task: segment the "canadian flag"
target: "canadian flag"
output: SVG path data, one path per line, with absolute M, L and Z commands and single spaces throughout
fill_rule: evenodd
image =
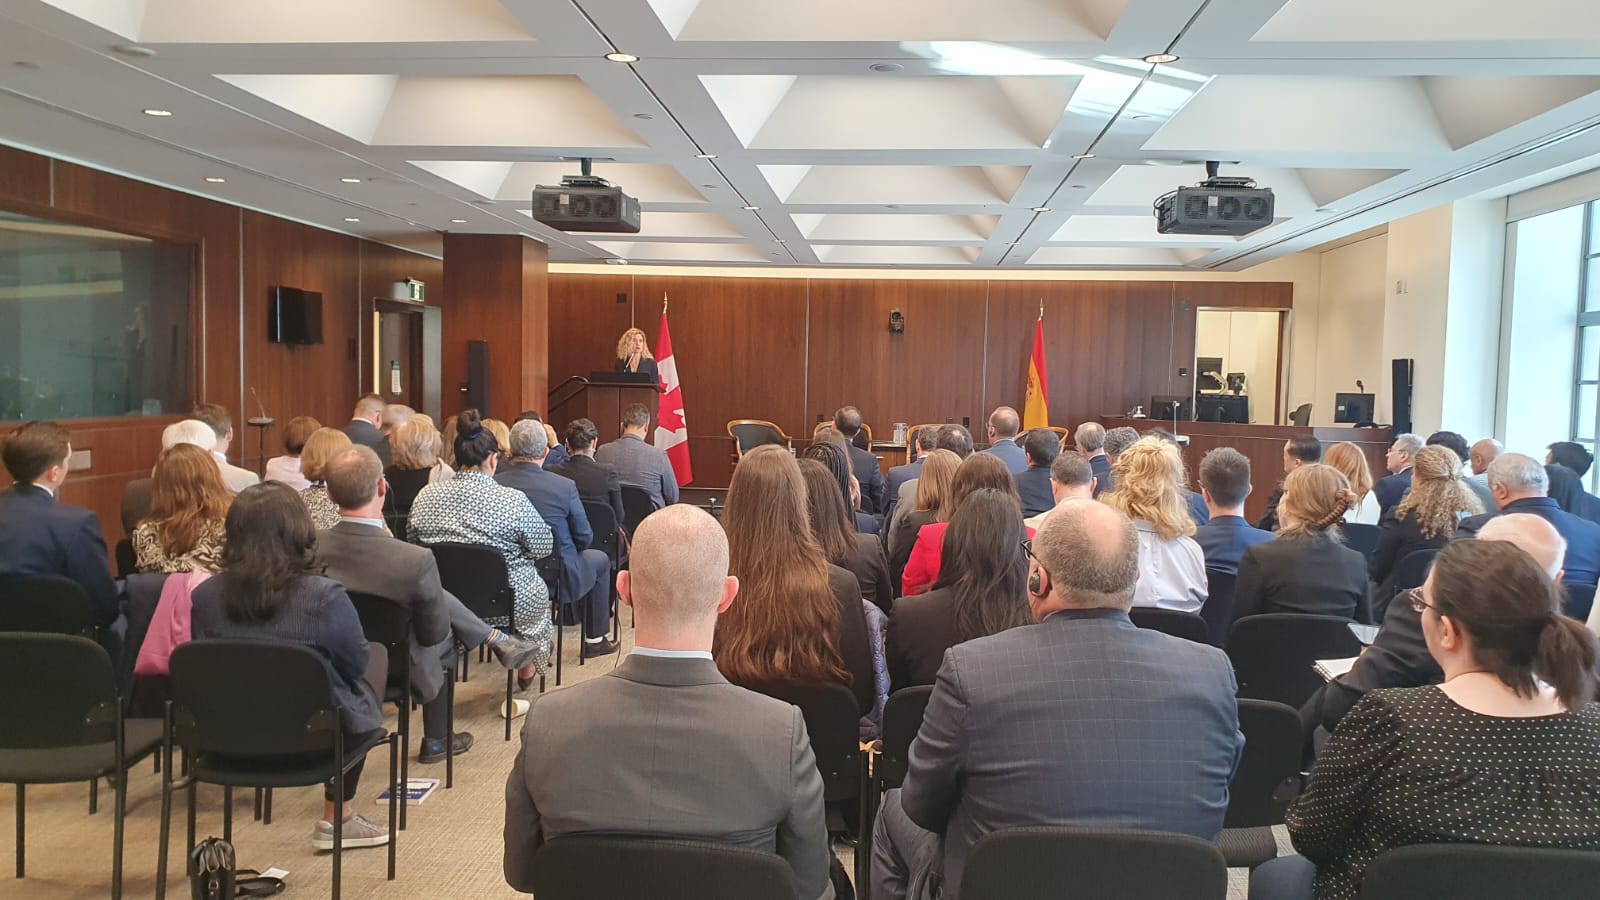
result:
M 662 390 L 653 445 L 666 452 L 680 487 L 693 481 L 682 390 L 672 348 L 664 296 L 664 303 L 657 346 L 657 366 Z

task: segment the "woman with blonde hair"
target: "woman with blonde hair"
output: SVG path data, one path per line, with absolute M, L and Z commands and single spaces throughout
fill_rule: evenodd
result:
M 861 715 L 869 713 L 875 702 L 875 676 L 859 583 L 853 574 L 828 562 L 809 524 L 807 488 L 796 459 L 780 446 L 766 445 L 747 453 L 735 468 L 722 518 L 729 542 L 729 573 L 739 578 L 739 600 L 718 618 L 712 654 L 721 673 L 735 684 L 746 686 L 764 683 L 841 684 L 853 689 Z
M 225 520 L 232 498 L 221 478 L 220 470 L 209 453 L 194 445 L 178 444 L 162 452 L 152 475 L 151 515 L 139 523 L 131 537 L 136 559 L 136 570 L 142 573 L 217 572 L 220 568 L 224 546 Z
M 945 512 L 955 474 L 960 467 L 961 458 L 952 450 L 940 449 L 927 453 L 915 482 L 914 500 L 910 509 L 897 514 L 891 525 L 887 545 L 890 569 L 898 595 L 901 591 L 902 576 L 921 528 L 936 521 L 948 521 L 953 511 L 953 504 L 950 512 Z
M 1463 517 L 1484 512 L 1480 501 L 1461 479 L 1461 464 L 1458 456 L 1446 446 L 1430 445 L 1418 450 L 1412 458 L 1411 489 L 1382 525 L 1379 540 L 1369 567 L 1370 581 L 1380 586 L 1373 612 L 1379 621 L 1398 588 L 1388 583 L 1402 560 L 1412 552 L 1440 549 L 1454 536 Z
M 509 463 L 511 457 L 510 444 L 510 431 L 508 426 L 502 421 L 490 418 L 482 421 L 483 428 L 493 435 L 497 443 L 500 456 L 499 464 L 504 465 Z
M 1193 536 L 1198 530 L 1189 510 L 1183 461 L 1177 445 L 1157 436 L 1143 437 L 1120 453 L 1112 467 L 1115 490 L 1100 494 L 1100 501 L 1117 509 L 1134 522 L 1139 538 L 1139 575 L 1133 599 L 1133 606 L 1157 607 L 1197 613 L 1205 602 L 1209 591 L 1203 552 Z
M 622 334 L 619 340 L 616 353 L 618 361 L 617 370 L 621 372 L 648 375 L 652 381 L 659 381 L 659 374 L 656 362 L 651 352 L 644 332 L 637 328 L 630 328 Z
M 1356 500 L 1343 473 L 1326 464 L 1306 464 L 1287 474 L 1279 507 L 1279 527 L 1277 539 L 1249 547 L 1241 561 L 1235 587 L 1233 618 L 1266 613 L 1299 613 L 1337 616 L 1367 622 L 1370 618 L 1370 588 L 1363 554 L 1345 546 L 1337 525 Z
M 454 470 L 440 459 L 442 437 L 429 417 L 419 414 L 396 428 L 390 435 L 392 462 L 385 472 L 389 485 L 384 508 L 384 516 L 395 536 L 403 540 L 406 536 L 406 523 L 416 497 L 425 486 L 453 478 Z
M 1368 461 L 1364 453 L 1352 442 L 1339 442 L 1329 446 L 1324 454 L 1323 463 L 1340 471 L 1346 478 L 1357 501 L 1344 513 L 1343 522 L 1350 524 L 1379 525 L 1381 510 L 1373 488 L 1374 481 Z
M 311 485 L 298 493 L 309 511 L 314 527 L 319 530 L 331 528 L 339 522 L 340 516 L 337 504 L 331 499 L 326 489 L 326 469 L 339 454 L 355 445 L 343 431 L 323 426 L 315 431 L 307 440 L 301 454 L 301 472 Z

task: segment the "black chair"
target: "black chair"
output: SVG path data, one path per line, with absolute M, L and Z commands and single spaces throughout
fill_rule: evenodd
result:
M 1350 658 L 1359 655 L 1363 646 L 1349 628 L 1350 620 L 1341 617 L 1303 614 L 1272 613 L 1244 617 L 1234 623 L 1225 649 L 1234 666 L 1241 698 L 1277 701 L 1299 709 L 1325 681 L 1312 668 L 1317 660 Z
M 541 900 L 627 900 L 632 897 L 656 900 L 797 900 L 794 872 L 781 856 L 741 847 L 696 841 L 611 835 L 577 835 L 556 838 L 539 849 L 533 857 L 534 894 Z
M 1413 900 L 1417 898 L 1446 897 L 1456 900 L 1500 900 L 1511 897 L 1575 898 L 1594 895 L 1600 882 L 1600 854 L 1594 851 L 1486 845 L 1428 844 L 1399 848 L 1381 854 L 1367 867 L 1358 900 Z
M 114 550 L 114 558 L 117 569 L 117 575 L 118 579 L 124 579 L 137 571 L 137 558 L 131 540 L 126 537 L 116 543 Z
M 1587 621 L 1592 610 L 1596 594 L 1596 586 L 1565 583 L 1562 586 L 1564 594 L 1563 610 L 1564 614 L 1583 622 Z
M 1340 525 L 1347 546 L 1362 553 L 1367 559 L 1369 563 L 1376 550 L 1382 530 L 1376 525 L 1352 523 L 1345 522 Z
M 550 603 L 550 612 L 554 642 L 553 655 L 555 666 L 555 685 L 559 687 L 561 683 L 562 658 L 564 654 L 564 628 L 569 616 L 573 615 L 573 598 L 568 596 L 564 586 L 563 568 L 559 556 L 553 553 L 546 557 L 536 560 L 535 567 L 546 587 Z M 586 603 L 581 611 L 582 618 L 581 623 L 585 625 L 584 633 L 580 633 L 580 640 L 587 631 L 588 608 Z M 585 661 L 580 652 L 580 666 Z
M 594 537 L 591 549 L 603 550 L 610 563 L 610 578 L 614 585 L 618 571 L 626 566 L 626 554 L 623 537 L 613 509 L 608 504 L 584 501 L 583 507 Z M 611 616 L 613 627 L 613 640 L 617 637 L 619 629 L 617 617 L 619 600 L 614 589 L 612 593 Z M 624 499 L 628 495 L 624 487 Z
M 1374 590 L 1372 617 L 1374 623 L 1381 624 L 1392 601 L 1403 593 L 1424 583 L 1435 557 L 1439 554 L 1439 549 L 1423 549 L 1409 553 L 1399 561 L 1384 583 Z
M 389 745 L 389 809 L 388 880 L 395 879 L 398 803 L 402 792 L 397 769 L 398 734 L 379 733 L 354 746 L 346 746 L 343 714 L 333 698 L 325 658 L 308 646 L 288 642 L 203 640 L 181 645 L 170 658 L 173 700 L 168 706 L 166 739 L 163 749 L 163 785 L 156 900 L 164 900 L 173 791 L 184 790 L 187 795 L 187 847 L 195 846 L 196 787 L 200 782 L 224 786 L 224 840 L 232 838 L 232 788 L 266 788 L 320 785 L 331 780 L 337 796 L 343 796 L 345 776 L 373 747 Z M 342 816 L 335 815 L 331 898 L 340 898 L 342 865 Z M 174 780 L 171 751 L 180 746 L 189 764 L 187 774 Z
M 1261 700 L 1241 699 L 1238 703 L 1239 727 L 1245 738 L 1243 753 L 1229 788 L 1229 804 L 1218 844 L 1229 867 L 1255 867 L 1277 856 L 1277 845 L 1271 826 L 1282 824 L 1289 803 L 1299 794 L 1301 787 L 1300 763 L 1303 737 L 1302 724 L 1297 710 L 1284 704 Z
M 1207 568 L 1208 596 L 1198 615 L 1206 622 L 1209 636 L 1208 643 L 1219 648 L 1225 646 L 1232 620 L 1232 612 L 1237 575 Z
M 1312 410 L 1312 404 L 1306 403 L 1301 405 L 1289 414 L 1290 424 L 1299 427 L 1307 427 L 1309 423 Z
M 63 576 L 41 575 L 37 576 L 16 576 L 0 578 L 0 632 L 25 632 L 93 636 L 95 630 L 92 605 L 84 589 L 76 582 Z
M 514 596 L 504 558 L 493 548 L 475 544 L 444 542 L 427 546 L 435 557 L 442 587 L 456 597 L 471 611 L 486 621 L 501 619 L 506 620 L 508 631 L 514 621 Z M 510 742 L 512 733 L 512 705 L 516 673 L 507 669 L 506 675 L 504 740 Z M 462 680 L 466 680 L 467 654 L 461 654 Z
M 793 438 L 784 433 L 779 426 L 769 421 L 754 419 L 739 419 L 727 422 L 727 433 L 735 442 L 735 462 L 756 447 L 768 444 L 774 444 L 793 450 Z
M 1213 843 L 1188 835 L 1141 831 L 1117 831 L 1086 828 L 1038 826 L 998 830 L 979 839 L 969 854 L 960 887 L 962 900 L 1055 900 L 1070 895 L 1075 900 L 1222 900 L 1227 894 L 1227 870 L 1223 856 Z
M 120 898 L 127 781 L 130 765 L 155 751 L 161 744 L 161 721 L 145 719 L 124 720 L 110 657 L 101 646 L 79 635 L 31 633 L 0 633 L 0 748 L 0 782 L 14 783 L 16 808 L 15 846 L 16 876 L 20 880 L 25 874 L 25 785 L 89 781 L 91 785 L 91 814 L 95 812 L 98 778 L 112 775 L 115 790 L 111 898 Z
M 882 747 L 873 763 L 873 774 L 878 793 L 901 786 L 909 766 L 909 748 L 920 729 L 924 714 L 933 690 L 932 685 L 920 685 L 900 689 L 890 694 L 884 710 L 882 722 Z
M 653 500 L 644 489 L 634 485 L 622 484 L 621 491 L 624 519 L 622 526 L 627 535 L 631 536 L 635 534 L 639 525 L 646 517 L 657 509 Z
M 1210 632 L 1208 623 L 1199 615 L 1183 611 L 1150 607 L 1136 607 L 1130 610 L 1130 618 L 1137 627 L 1159 631 L 1168 635 L 1204 644 L 1210 644 Z

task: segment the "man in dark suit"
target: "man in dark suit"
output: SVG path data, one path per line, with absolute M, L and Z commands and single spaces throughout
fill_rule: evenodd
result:
M 1318 439 L 1310 435 L 1297 435 L 1286 440 L 1283 450 L 1283 470 L 1285 475 L 1303 465 L 1321 462 L 1322 446 Z M 1257 524 L 1257 528 L 1271 532 L 1277 530 L 1278 523 L 1277 510 L 1283 494 L 1283 483 L 1281 479 L 1268 499 L 1266 510 L 1262 518 Z
M 923 428 L 917 432 L 914 443 L 911 449 L 914 457 L 910 463 L 904 465 L 891 467 L 887 473 L 885 495 L 888 501 L 885 513 L 885 522 L 893 521 L 894 509 L 898 506 L 902 486 L 918 477 L 924 460 L 936 447 L 937 430 L 932 428 Z
M 1528 513 L 1549 521 L 1567 543 L 1562 565 L 1565 583 L 1586 586 L 1595 585 L 1600 578 L 1600 525 L 1561 510 L 1555 500 L 1548 497 L 1548 476 L 1544 467 L 1531 457 L 1516 453 L 1506 453 L 1497 458 L 1488 469 L 1488 481 L 1499 511 L 1470 517 L 1461 521 L 1460 532 L 1465 535 L 1475 535 L 1498 514 Z
M 550 528 L 562 566 L 561 596 L 564 603 L 584 600 L 583 615 L 585 641 L 582 653 L 587 658 L 617 653 L 617 644 L 607 638 L 610 628 L 610 562 L 605 551 L 591 548 L 595 537 L 574 483 L 542 468 L 548 449 L 548 438 L 541 422 L 524 420 L 516 423 L 510 434 L 512 463 L 495 473 L 496 482 L 523 492 Z
M 617 579 L 620 600 L 636 609 L 636 642 L 631 654 L 611 673 L 535 698 L 506 788 L 503 871 L 508 885 L 523 893 L 533 890 L 533 858 L 544 844 L 568 834 L 609 833 L 708 841 L 775 853 L 790 864 L 802 900 L 832 897 L 822 784 L 799 708 L 732 685 L 720 673 L 710 654 L 717 617 L 734 602 L 739 582 L 727 575 L 728 547 L 721 526 L 706 513 L 690 505 L 674 505 L 650 515 L 634 535 L 630 568 Z M 599 753 L 605 765 L 575 765 Z
M 1177 832 L 1213 841 L 1221 831 L 1228 802 L 1228 787 L 1242 750 L 1232 669 L 1225 655 L 1215 648 L 1135 627 L 1127 617 L 1138 572 L 1138 535 L 1132 523 L 1112 506 L 1080 499 L 1059 507 L 1046 518 L 1031 546 L 1028 596 L 1036 626 L 1017 628 L 955 646 L 947 651 L 910 757 L 904 788 L 887 793 L 872 844 L 874 900 L 929 896 L 929 877 L 942 872 L 943 898 L 957 900 L 966 857 L 979 838 L 998 829 L 1035 825 L 1069 825 Z
M 1022 502 L 1024 517 L 1031 517 L 1045 512 L 1056 506 L 1051 487 L 1051 466 L 1061 451 L 1056 433 L 1044 428 L 1029 430 L 1024 437 L 1022 449 L 1027 457 L 1027 469 L 1012 476 Z
M 989 446 L 983 452 L 997 456 L 1004 462 L 1011 474 L 1015 475 L 1024 471 L 1028 464 L 1026 454 L 1017 442 L 1021 426 L 1020 415 L 1012 408 L 1002 405 L 992 412 L 987 423 L 987 439 Z
M 869 514 L 879 514 L 887 509 L 886 486 L 878 458 L 870 451 L 855 445 L 861 430 L 863 419 L 861 412 L 854 406 L 845 406 L 836 411 L 834 419 L 834 430 L 844 438 L 853 473 L 859 482 L 862 510 Z
M 118 588 L 109 575 L 107 551 L 97 516 L 89 510 L 59 502 L 60 490 L 68 475 L 71 452 L 70 434 L 55 422 L 28 422 L 1 440 L 0 457 L 14 484 L 0 495 L 0 576 L 60 575 L 79 583 L 87 595 L 95 625 L 108 626 L 118 621 L 121 612 Z M 110 651 L 120 642 L 111 642 Z
M 1096 498 L 1111 484 L 1111 461 L 1105 450 L 1106 430 L 1099 422 L 1084 422 L 1079 425 L 1074 434 L 1074 440 L 1077 451 L 1089 461 L 1095 481 L 1094 494 Z
M 613 469 L 595 461 L 594 456 L 598 432 L 591 419 L 579 418 L 568 425 L 565 437 L 571 456 L 568 462 L 559 466 L 552 466 L 547 470 L 575 482 L 581 501 L 609 505 L 613 511 L 619 525 L 624 519 L 620 490 L 620 479 Z
M 1494 509 L 1492 494 L 1488 488 L 1486 479 L 1480 480 L 1469 477 L 1470 465 L 1472 460 L 1471 451 L 1464 437 L 1457 432 L 1439 431 L 1428 436 L 1425 442 L 1426 446 L 1442 446 L 1451 450 L 1458 458 L 1462 464 L 1462 484 L 1476 496 L 1486 511 Z
M 1406 433 L 1398 435 L 1386 454 L 1385 466 L 1390 474 L 1378 480 L 1374 486 L 1374 494 L 1379 503 L 1381 516 L 1387 517 L 1393 508 L 1398 505 L 1410 488 L 1411 480 L 1412 457 L 1424 446 L 1423 438 L 1415 434 Z
M 1237 575 L 1240 560 L 1248 547 L 1274 539 L 1271 532 L 1251 527 L 1243 516 L 1243 505 L 1251 490 L 1251 470 L 1248 458 L 1233 448 L 1224 447 L 1211 450 L 1202 460 L 1199 476 L 1203 497 L 1211 514 L 1209 522 L 1199 526 L 1194 537 L 1204 554 L 1207 569 Z
M 355 444 L 370 447 L 376 452 L 386 468 L 392 464 L 391 445 L 381 428 L 383 415 L 386 404 L 379 395 L 370 393 L 361 397 L 357 402 L 353 411 L 351 420 L 341 429 Z
M 938 427 L 935 433 L 935 449 L 949 450 L 965 461 L 974 451 L 974 446 L 971 434 L 963 425 L 948 423 Z M 913 508 L 916 489 L 917 478 L 912 478 L 902 483 L 897 495 L 895 517 L 902 517 Z M 885 540 L 893 531 L 894 519 L 890 518 L 885 520 L 889 526 L 884 529 Z

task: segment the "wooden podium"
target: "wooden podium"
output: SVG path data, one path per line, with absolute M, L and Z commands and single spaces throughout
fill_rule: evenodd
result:
M 595 373 L 589 375 L 588 383 L 582 391 L 561 405 L 559 417 L 552 413 L 559 421 L 553 424 L 560 432 L 574 419 L 587 418 L 594 423 L 599 434 L 598 443 L 603 444 L 620 437 L 620 418 L 623 408 L 636 403 L 644 405 L 649 412 L 653 428 L 658 410 L 660 390 L 656 383 L 638 381 L 620 373 Z

